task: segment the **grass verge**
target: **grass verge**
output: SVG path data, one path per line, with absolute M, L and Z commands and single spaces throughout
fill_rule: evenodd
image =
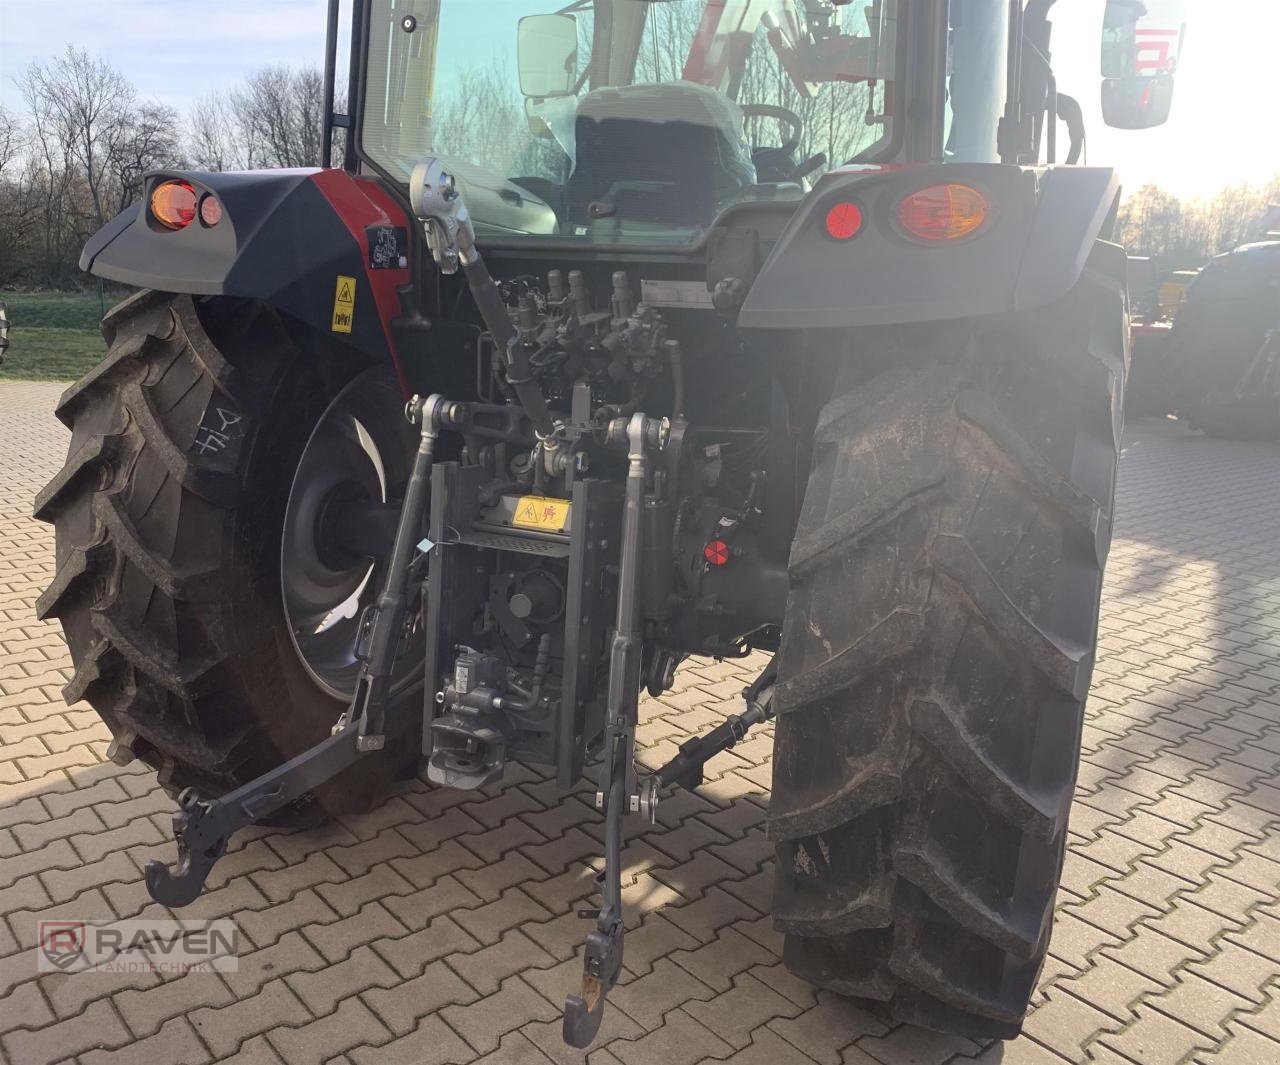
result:
M 10 344 L 4 365 L 0 367 L 0 380 L 73 380 L 79 378 L 101 359 L 106 349 L 99 327 L 103 304 L 96 293 L 0 293 L 0 301 L 5 303 L 10 323 Z M 107 310 L 123 297 L 108 295 L 105 302 Z

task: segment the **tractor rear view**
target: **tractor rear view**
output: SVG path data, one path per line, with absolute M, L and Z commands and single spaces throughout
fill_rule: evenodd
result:
M 150 763 L 176 800 L 177 865 L 147 867 L 150 894 L 170 907 L 192 902 L 234 831 L 254 822 L 298 823 L 371 802 L 420 771 L 434 787 L 472 789 L 499 781 L 512 760 L 548 766 L 565 790 L 589 773 L 606 827 L 599 907 L 589 918 L 581 986 L 567 991 L 564 1037 L 578 1047 L 592 1040 L 623 961 L 622 846 L 626 818 L 651 816 L 669 787 L 698 788 L 706 761 L 764 721 L 777 720 L 769 833 L 777 848 L 774 918 L 793 972 L 907 1022 L 977 1036 L 1016 1035 L 1046 952 L 1074 782 L 1111 522 L 1128 346 L 1124 252 L 1104 239 L 1119 190 L 1111 170 L 1052 164 L 1081 156 L 1083 110 L 1049 66 L 1052 1 L 588 0 L 487 5 L 450 0 L 357 0 L 351 25 L 350 114 L 328 116 L 326 143 L 343 139 L 343 166 L 310 171 L 151 174 L 145 196 L 88 242 L 83 267 L 142 290 L 106 317 L 107 358 L 63 396 L 58 413 L 74 432 L 67 464 L 36 502 L 57 532 L 57 574 L 39 609 L 62 620 L 76 668 L 65 697 L 90 701 L 113 730 L 112 759 Z M 1110 124 L 1140 129 L 1166 120 L 1182 27 L 1169 4 L 1098 0 L 1091 14 L 1102 37 L 1102 103 Z M 740 657 L 762 650 L 772 657 L 737 713 L 650 774 L 634 761 L 641 690 L 661 694 L 687 656 Z M 340 26 L 332 4 L 327 61 L 331 101 Z M 466 59 L 495 47 L 490 67 Z
M 1146 380 L 1158 386 L 1147 390 L 1157 406 L 1151 413 L 1176 413 L 1180 421 L 1211 436 L 1243 440 L 1280 440 L 1280 239 L 1277 233 L 1216 257 L 1203 269 L 1189 289 L 1186 301 L 1160 354 L 1159 363 L 1147 370 Z

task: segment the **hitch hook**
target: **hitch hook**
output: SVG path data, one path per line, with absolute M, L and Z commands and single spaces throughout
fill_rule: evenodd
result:
M 178 861 L 172 872 L 160 859 L 151 859 L 146 863 L 145 876 L 148 891 L 153 900 L 168 907 L 180 907 L 190 904 L 198 897 L 214 864 L 225 853 L 230 832 L 219 832 L 214 828 L 211 804 L 200 800 L 194 789 L 188 787 L 178 797 L 179 810 L 173 815 L 173 833 L 178 849 Z

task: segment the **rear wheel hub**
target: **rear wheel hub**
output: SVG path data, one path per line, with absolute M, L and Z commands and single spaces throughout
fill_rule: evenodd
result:
M 402 415 L 403 399 L 395 380 L 381 371 L 369 371 L 353 380 L 333 399 L 313 430 L 304 449 L 290 488 L 283 527 L 280 574 L 283 604 L 293 646 L 312 681 L 333 697 L 347 700 L 353 692 L 360 663 L 356 656 L 361 614 L 377 597 L 413 450 L 412 434 Z M 411 683 L 420 673 L 421 655 L 403 654 L 397 665 L 395 683 L 398 688 Z

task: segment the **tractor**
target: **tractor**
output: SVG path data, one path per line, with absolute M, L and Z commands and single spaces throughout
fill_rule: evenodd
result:
M 1280 233 L 1275 230 L 1276 207 L 1271 207 L 1256 229 L 1256 238 L 1214 257 L 1202 270 L 1195 272 L 1177 308 L 1177 318 L 1164 317 L 1158 309 L 1143 315 L 1137 295 L 1133 299 L 1132 357 L 1126 409 L 1129 416 L 1172 415 L 1191 429 L 1224 439 L 1263 441 L 1280 439 Z M 1133 284 L 1149 260 L 1130 258 L 1130 293 L 1144 286 Z
M 1188 289 L 1187 299 L 1162 350 L 1160 374 L 1153 376 L 1159 385 L 1160 413 L 1173 413 L 1189 427 L 1215 437 L 1239 440 L 1280 440 L 1280 240 L 1274 237 L 1244 244 L 1211 260 Z
M 89 701 L 111 729 L 113 762 L 144 761 L 175 800 L 176 864 L 147 866 L 150 896 L 174 908 L 193 901 L 234 832 L 252 823 L 303 824 L 373 803 L 409 778 L 456 790 L 497 785 L 512 762 L 541 766 L 567 791 L 588 780 L 605 827 L 597 909 L 585 913 L 582 985 L 567 990 L 563 1037 L 579 1048 L 593 1040 L 624 957 L 622 850 L 627 819 L 651 818 L 669 788 L 698 788 L 706 761 L 767 720 L 776 726 L 767 831 L 777 849 L 773 915 L 792 972 L 904 1022 L 983 1038 L 1016 1036 L 1046 954 L 1076 772 L 1112 519 L 1129 343 L 1124 251 L 1108 241 L 1119 195 L 1113 170 L 1081 165 L 1085 111 L 1052 68 L 1050 0 L 497 0 L 354 0 L 348 28 L 336 0 L 328 7 L 324 166 L 305 170 L 149 174 L 143 197 L 89 240 L 80 263 L 91 274 L 139 289 L 102 321 L 109 351 L 56 408 L 72 435 L 66 466 L 36 499 L 36 515 L 56 526 L 56 574 L 37 609 L 61 620 L 75 665 L 64 698 Z M 1070 4 L 1101 61 L 1088 74 L 1108 125 L 1141 130 L 1167 120 L 1184 22 L 1171 0 Z M 736 712 L 650 773 L 635 758 L 641 691 L 661 695 L 686 657 L 733 658 L 769 656 Z M 340 40 L 349 42 L 345 109 L 336 110 Z

